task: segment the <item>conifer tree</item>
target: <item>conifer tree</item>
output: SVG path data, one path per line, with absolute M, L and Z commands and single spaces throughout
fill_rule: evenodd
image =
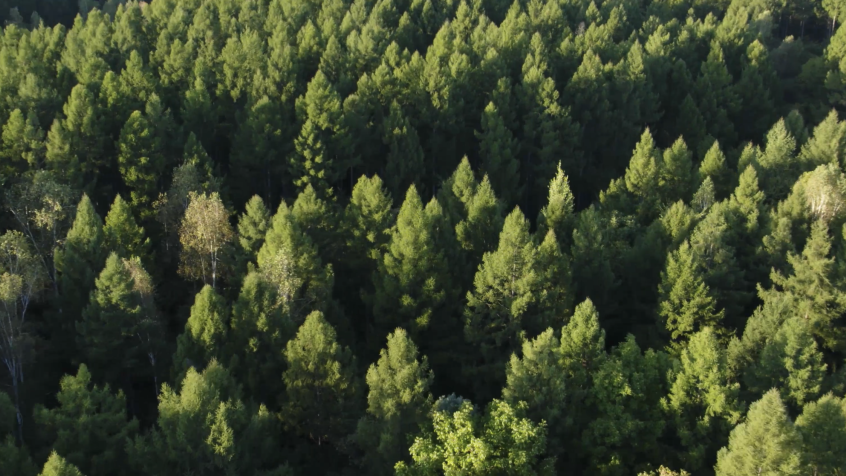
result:
M 826 366 L 806 322 L 795 317 L 784 322 L 774 337 L 762 350 L 759 363 L 755 369 L 757 376 L 758 384 L 750 389 L 763 393 L 766 389 L 777 388 L 782 392 L 783 400 L 799 409 L 805 404 L 816 399 L 821 391 Z
M 416 130 L 404 113 L 401 107 L 397 102 L 393 102 L 390 107 L 390 114 L 385 118 L 382 126 L 383 130 L 383 143 L 388 149 L 385 168 L 386 184 L 392 195 L 399 196 L 403 190 L 413 183 L 418 183 L 424 172 L 424 154 Z
M 790 420 L 785 407 L 776 390 L 770 390 L 759 400 L 751 405 L 745 421 L 737 425 L 731 433 L 728 445 L 720 450 L 715 468 L 717 476 L 725 476 L 739 474 L 768 474 L 794 475 L 805 474 L 802 459 L 802 438 Z
M 119 257 L 126 258 L 137 256 L 148 260 L 151 246 L 149 238 L 145 238 L 144 228 L 140 227 L 135 220 L 130 205 L 121 196 L 117 195 L 106 217 L 103 232 L 103 243 L 106 250 L 116 253 Z
M 101 129 L 101 121 L 94 97 L 90 90 L 82 84 L 77 84 L 73 89 L 64 107 L 64 120 L 55 119 L 47 137 L 46 154 L 46 163 L 49 169 L 61 172 L 70 184 L 75 186 L 88 185 L 95 179 L 104 165 L 103 148 L 103 135 Z
M 678 351 L 682 348 L 687 339 L 693 334 L 706 327 L 717 328 L 721 323 L 723 312 L 716 309 L 716 303 L 702 277 L 701 272 L 687 241 L 685 241 L 679 249 L 669 254 L 665 270 L 661 274 L 661 283 L 659 289 L 659 307 L 658 312 L 664 328 L 670 333 L 672 347 Z
M 315 188 L 308 184 L 298 196 L 291 209 L 292 215 L 299 225 L 303 232 L 307 234 L 315 244 L 318 250 L 325 261 L 334 261 L 337 254 L 335 250 L 338 239 L 336 233 L 338 218 L 335 214 L 335 209 L 317 194 Z
M 201 368 L 213 360 L 222 360 L 229 326 L 229 307 L 223 298 L 210 285 L 205 285 L 195 297 L 184 331 L 177 339 L 177 348 L 174 357 L 174 381 L 181 381 L 188 367 Z
M 546 423 L 538 424 L 522 416 L 522 406 L 513 407 L 496 399 L 490 403 L 484 416 L 480 416 L 469 401 L 464 401 L 455 411 L 445 410 L 432 412 L 434 431 L 416 439 L 410 450 L 413 462 L 407 465 L 402 461 L 394 468 L 398 476 L 433 476 L 439 474 L 465 474 L 475 476 L 487 474 L 519 474 L 545 476 L 554 475 L 554 459 L 542 457 L 546 446 Z
M 377 335 L 387 334 L 388 330 L 397 326 L 407 328 L 413 340 L 431 325 L 442 326 L 440 310 L 446 302 L 448 269 L 442 253 L 437 246 L 432 220 L 426 212 L 416 188 L 412 185 L 409 189 L 401 208 L 386 251 L 380 258 L 373 276 L 374 294 L 368 298 L 377 325 L 381 331 Z
M 65 238 L 64 246 L 54 252 L 54 264 L 60 276 L 59 281 L 61 296 L 59 321 L 54 329 L 56 336 L 65 336 L 74 331 L 74 322 L 79 319 L 82 311 L 93 288 L 97 273 L 102 269 L 105 262 L 105 254 L 103 248 L 103 223 L 86 194 L 79 203 L 73 225 Z M 56 338 L 60 345 L 68 340 Z
M 353 255 L 352 259 L 356 261 L 366 259 L 377 260 L 385 250 L 391 237 L 392 207 L 391 195 L 387 191 L 378 175 L 371 177 L 361 176 L 352 191 L 350 202 L 346 208 L 344 216 L 345 228 L 347 232 L 347 247 L 351 250 Z
M 7 177 L 23 172 L 28 169 L 43 166 L 45 149 L 44 140 L 44 134 L 35 115 L 31 110 L 25 118 L 21 109 L 14 109 L 2 129 L 2 150 L 0 150 L 0 174 Z
M 482 114 L 481 125 L 481 132 L 475 132 L 476 136 L 479 141 L 482 172 L 490 178 L 493 189 L 497 192 L 504 204 L 512 206 L 523 193 L 519 185 L 519 163 L 517 159 L 518 141 L 512 137 L 512 133 L 507 127 L 497 108 L 496 104 L 492 101 L 486 107 Z
M 474 281 L 474 290 L 468 292 L 465 313 L 465 336 L 468 342 L 478 349 L 478 360 L 468 368 L 475 375 L 474 382 L 482 392 L 485 387 L 489 393 L 503 381 L 507 355 L 519 349 L 522 334 L 527 326 L 529 320 L 544 310 L 532 306 L 536 301 L 540 290 L 536 262 L 536 246 L 529 233 L 529 223 L 518 207 L 505 220 L 497 250 L 485 254 Z
M 760 167 L 760 178 L 763 190 L 770 200 L 781 200 L 787 197 L 794 182 L 801 172 L 798 168 L 798 161 L 794 160 L 794 154 L 796 147 L 796 142 L 782 119 L 774 125 L 766 135 L 766 147 L 762 155 L 757 159 L 757 163 Z
M 35 476 L 37 473 L 37 468 L 33 463 L 27 447 L 24 445 L 19 445 L 15 435 L 18 435 L 18 429 L 17 412 L 15 404 L 6 392 L 0 394 L 0 439 L 0 467 L 7 471 L 24 476 Z
M 134 290 L 133 276 L 118 256 L 113 251 L 106 261 L 105 266 L 95 282 L 95 288 L 91 293 L 89 305 L 83 310 L 81 321 L 76 324 L 78 335 L 78 345 L 85 352 L 86 360 L 94 369 L 95 380 L 108 383 L 114 388 L 120 388 L 126 372 L 135 366 L 137 356 L 132 355 L 128 343 L 135 335 L 134 327 L 143 311 Z
M 496 245 L 498 235 L 502 227 L 503 222 L 501 210 L 501 203 L 495 195 L 491 182 L 486 175 L 475 190 L 472 196 L 465 204 L 466 217 L 455 225 L 455 232 L 459 245 L 468 253 L 467 264 L 474 267 L 480 262 L 484 253 L 492 250 Z
M 635 197 L 638 213 L 643 219 L 648 221 L 658 211 L 658 195 L 661 166 L 661 158 L 655 146 L 654 141 L 649 129 L 645 129 L 635 149 L 625 174 L 625 187 Z
M 814 474 L 836 474 L 846 470 L 846 407 L 841 399 L 830 393 L 813 402 L 808 402 L 803 408 L 801 415 L 796 419 L 795 426 L 802 438 L 804 457 L 809 466 L 809 470 Z
M 290 134 L 285 127 L 285 119 L 277 104 L 265 95 L 249 105 L 238 122 L 238 128 L 233 138 L 233 152 L 230 159 L 233 182 L 233 196 L 238 203 L 244 203 L 255 190 L 250 184 L 258 185 L 259 195 L 268 203 L 275 203 L 282 192 L 279 188 L 284 178 L 290 180 L 285 173 L 287 168 L 279 156 L 287 150 L 283 141 Z
M 352 429 L 358 404 L 358 383 L 354 374 L 355 362 L 350 349 L 337 344 L 335 331 L 320 312 L 316 311 L 308 315 L 294 339 L 288 342 L 285 353 L 285 357 L 288 367 L 282 376 L 287 389 L 283 407 L 283 421 L 298 433 L 311 439 L 319 445 L 328 442 L 336 443 Z
M 818 220 L 812 225 L 811 234 L 800 256 L 789 252 L 787 259 L 794 271 L 788 278 L 775 269 L 770 276 L 774 286 L 771 290 L 765 290 L 759 286 L 759 293 L 764 301 L 782 293 L 790 300 L 795 314 L 808 322 L 814 335 L 821 340 L 822 345 L 829 349 L 841 349 L 845 343 L 842 328 L 838 323 L 846 302 L 846 296 L 836 285 L 838 273 L 835 267 L 834 258 L 830 257 L 831 241 L 826 224 Z
M 814 128 L 813 135 L 806 143 L 802 145 L 799 157 L 808 169 L 813 169 L 820 165 L 831 163 L 842 164 L 846 154 L 846 122 L 840 121 L 836 110 L 832 109 L 825 119 Z
M 365 452 L 363 465 L 374 474 L 391 470 L 398 461 L 409 460 L 405 436 L 416 433 L 427 421 L 429 411 L 433 403 L 429 389 L 434 377 L 428 366 L 426 357 L 419 358 L 417 348 L 403 329 L 399 328 L 388 336 L 386 349 L 381 350 L 379 360 L 368 369 L 366 380 L 369 389 L 367 414 L 358 423 L 355 439 Z
M 173 476 L 195 473 L 236 474 L 259 473 L 289 475 L 285 466 L 280 464 L 275 416 L 263 405 L 257 407 L 243 403 L 240 398 L 240 389 L 230 372 L 216 361 L 212 361 L 201 373 L 190 368 L 177 390 L 163 384 L 159 398 L 157 428 L 127 443 L 127 452 L 132 466 L 146 473 Z
M 688 345 L 681 353 L 681 366 L 672 382 L 669 397 L 666 401 L 668 410 L 674 418 L 675 431 L 683 448 L 680 457 L 685 467 L 697 471 L 704 466 L 709 455 L 724 444 L 730 429 L 741 417 L 741 408 L 738 399 L 739 385 L 731 381 L 725 349 L 721 347 L 713 330 L 707 327 L 692 336 Z
M 556 237 L 563 243 L 570 243 L 574 225 L 573 221 L 575 209 L 574 197 L 569 184 L 569 180 L 559 162 L 556 175 L 549 184 L 549 188 L 547 204 L 542 208 L 538 218 L 538 236 L 544 236 L 548 230 L 554 231 Z
M 695 178 L 691 154 L 683 138 L 678 138 L 672 146 L 664 151 L 661 163 L 659 184 L 662 191 L 662 203 L 674 203 L 679 200 L 687 201 L 693 192 Z
M 126 406 L 122 392 L 112 395 L 108 386 L 102 387 L 92 384 L 91 375 L 83 363 L 75 376 L 66 375 L 62 379 L 57 398 L 59 406 L 49 410 L 43 407 L 37 407 L 34 416 L 45 438 L 50 441 L 54 450 L 64 455 L 69 463 L 77 466 L 87 475 L 95 476 L 126 473 L 123 466 L 125 457 L 124 440 L 135 436 L 138 430 L 138 420 L 127 421 Z
M 726 158 L 721 149 L 718 141 L 715 141 L 708 150 L 701 162 L 698 172 L 700 180 L 704 180 L 706 177 L 710 177 L 714 185 L 715 191 L 715 195 L 718 199 L 722 199 L 727 196 L 730 189 L 730 172 L 726 164 Z
M 263 244 L 267 230 L 270 224 L 271 216 L 270 212 L 262 199 L 259 195 L 255 195 L 247 202 L 244 213 L 239 218 L 237 231 L 239 242 L 241 249 L 248 261 L 255 261 L 257 255 Z
M 64 458 L 58 455 L 54 449 L 50 455 L 39 476 L 85 476 L 76 466 L 69 462 Z

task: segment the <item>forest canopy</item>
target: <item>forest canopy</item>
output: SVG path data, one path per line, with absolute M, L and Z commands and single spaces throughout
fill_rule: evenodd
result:
M 609 476 L 846 475 L 846 119 L 846 3 L 842 0 L 465 0 L 0 0 L 0 395 L 0 474 L 16 476 L 322 475 L 481 476 L 579 474 Z

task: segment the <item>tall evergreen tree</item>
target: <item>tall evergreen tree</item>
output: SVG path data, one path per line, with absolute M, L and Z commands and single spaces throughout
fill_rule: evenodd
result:
M 802 459 L 802 439 L 790 419 L 777 391 L 772 389 L 758 401 L 751 405 L 745 422 L 739 424 L 731 433 L 728 446 L 720 450 L 715 470 L 718 476 L 738 474 L 771 474 L 794 475 L 805 474 Z
M 50 455 L 39 476 L 84 476 L 77 467 L 62 457 L 54 450 Z
M 519 170 L 519 163 L 517 159 L 518 147 L 518 142 L 507 127 L 494 102 L 490 102 L 482 113 L 481 131 L 475 133 L 480 142 L 479 146 L 483 172 L 491 179 L 492 186 L 506 205 L 513 205 L 522 194 L 521 188 L 516 184 L 520 183 Z
M 145 260 L 149 259 L 150 248 L 151 244 L 149 238 L 145 238 L 144 228 L 140 227 L 137 223 L 128 202 L 124 201 L 121 196 L 117 195 L 106 217 L 103 232 L 104 237 L 103 243 L 106 250 L 116 253 L 119 257 L 126 258 L 137 256 Z
M 202 368 L 213 360 L 221 360 L 224 354 L 229 323 L 229 308 L 223 297 L 218 294 L 211 286 L 206 285 L 195 297 L 184 332 L 177 339 L 177 346 L 174 358 L 175 381 L 182 381 L 185 372 L 189 367 Z
M 556 175 L 549 184 L 547 204 L 542 208 L 537 220 L 539 236 L 544 236 L 548 230 L 554 231 L 556 237 L 563 243 L 570 243 L 574 226 L 575 200 L 569 184 L 569 180 L 559 163 Z
M 429 390 L 434 377 L 428 366 L 426 357 L 419 358 L 417 348 L 403 329 L 399 328 L 388 336 L 387 347 L 381 351 L 379 360 L 368 369 L 366 380 L 369 389 L 367 414 L 358 423 L 355 439 L 364 451 L 363 465 L 373 474 L 381 474 L 385 471 L 391 471 L 396 463 L 402 460 L 409 461 L 407 436 L 415 433 L 426 423 L 433 400 Z
M 286 395 L 283 406 L 283 421 L 295 431 L 319 444 L 327 442 L 337 443 L 353 429 L 355 413 L 358 409 L 358 398 L 359 384 L 354 373 L 355 361 L 349 349 L 338 344 L 335 331 L 320 312 L 315 311 L 307 316 L 296 337 L 287 343 L 285 356 L 288 366 L 282 377 L 286 385 Z
M 796 419 L 795 426 L 802 438 L 804 456 L 809 466 L 809 470 L 815 474 L 836 474 L 846 470 L 846 408 L 842 400 L 831 394 L 827 394 L 816 401 L 807 403 L 803 408 L 801 415 Z

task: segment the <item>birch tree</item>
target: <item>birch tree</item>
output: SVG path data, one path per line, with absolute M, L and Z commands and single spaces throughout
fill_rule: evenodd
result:
M 180 241 L 183 248 L 180 258 L 179 273 L 185 277 L 196 280 L 201 280 L 215 287 L 224 248 L 235 236 L 233 229 L 229 221 L 229 214 L 217 193 L 207 194 L 198 194 L 192 191 L 189 195 L 189 204 L 182 221 L 180 232 Z

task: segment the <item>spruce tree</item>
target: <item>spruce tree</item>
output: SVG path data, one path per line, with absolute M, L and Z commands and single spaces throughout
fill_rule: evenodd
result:
M 138 433 L 138 420 L 127 421 L 126 406 L 123 395 L 120 391 L 115 395 L 111 393 L 108 386 L 102 387 L 93 384 L 87 368 L 83 363 L 75 376 L 66 375 L 62 378 L 57 398 L 59 406 L 49 410 L 43 407 L 36 407 L 34 417 L 45 438 L 50 442 L 54 450 L 64 455 L 68 462 L 74 464 L 88 475 L 95 476 L 102 475 L 125 474 L 124 462 L 125 458 L 124 441 Z
M 805 474 L 802 459 L 802 439 L 788 416 L 787 411 L 776 390 L 770 390 L 759 400 L 751 405 L 745 420 L 732 430 L 728 445 L 719 451 L 715 468 L 716 476 L 724 476 L 742 474 L 765 474 L 794 475 Z
M 338 344 L 335 331 L 320 312 L 316 311 L 308 315 L 295 337 L 286 345 L 285 358 L 288 366 L 283 374 L 286 390 L 282 413 L 283 421 L 295 431 L 319 444 L 329 442 L 337 444 L 354 426 L 354 417 L 359 405 L 358 398 L 359 385 L 355 375 L 355 360 L 349 349 Z
M 649 129 L 645 129 L 635 149 L 625 174 L 625 187 L 635 198 L 639 216 L 644 220 L 649 221 L 658 210 L 659 202 L 658 194 L 661 168 L 661 158 Z
M 399 460 L 408 461 L 407 436 L 415 433 L 425 424 L 433 402 L 429 389 L 434 377 L 428 366 L 426 357 L 419 358 L 417 348 L 403 329 L 399 328 L 388 336 L 386 349 L 381 350 L 379 360 L 368 369 L 366 380 L 369 389 L 367 414 L 360 420 L 354 437 L 365 453 L 363 464 L 372 474 L 381 474 L 385 471 L 390 471 Z

